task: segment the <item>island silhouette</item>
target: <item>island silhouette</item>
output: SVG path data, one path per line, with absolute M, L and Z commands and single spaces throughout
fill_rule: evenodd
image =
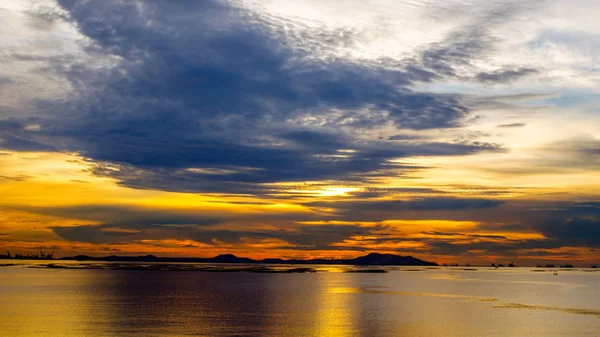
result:
M 438 266 L 438 263 L 426 261 L 410 256 L 405 256 L 390 254 L 371 253 L 367 255 L 351 259 L 328 259 L 320 258 L 304 260 L 305 259 L 293 259 L 267 258 L 259 260 L 242 257 L 238 257 L 232 254 L 222 254 L 211 258 L 159 257 L 153 255 L 137 256 L 118 256 L 114 255 L 102 257 L 95 257 L 84 255 L 79 255 L 71 257 L 63 257 L 58 260 L 93 261 L 116 262 L 179 262 L 241 264 L 314 264 L 359 265 L 389 265 L 420 266 Z

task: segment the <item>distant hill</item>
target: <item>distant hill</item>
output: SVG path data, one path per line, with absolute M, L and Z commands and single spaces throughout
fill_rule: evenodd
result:
M 303 260 L 297 259 L 285 260 L 277 258 L 268 258 L 260 260 L 254 260 L 249 258 L 239 257 L 232 254 L 224 254 L 216 256 L 212 258 L 193 258 L 171 257 L 158 257 L 153 255 L 139 256 L 119 256 L 93 257 L 82 255 L 61 258 L 60 260 L 95 261 L 120 262 L 185 262 L 208 263 L 232 263 L 255 264 L 327 264 L 350 265 L 395 265 L 418 266 L 438 266 L 438 263 L 425 261 L 409 256 L 404 256 L 389 254 L 370 253 L 368 255 L 351 259 L 317 259 Z
M 372 253 L 365 256 L 356 258 L 352 260 L 352 264 L 357 265 L 397 265 L 420 266 L 437 266 L 438 264 L 433 262 L 429 262 L 418 259 L 411 256 L 403 256 L 391 254 L 384 254 Z

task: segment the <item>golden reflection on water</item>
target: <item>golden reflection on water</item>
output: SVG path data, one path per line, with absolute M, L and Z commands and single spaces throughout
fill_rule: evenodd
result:
M 348 292 L 338 291 L 341 289 L 353 289 L 345 286 L 343 286 L 353 279 L 350 275 L 341 273 L 327 273 L 322 275 L 323 277 L 322 287 L 320 287 L 319 292 L 315 292 L 315 296 L 319 299 L 319 307 L 317 316 L 315 317 L 317 320 L 315 332 L 315 336 L 332 337 L 341 337 L 354 336 L 356 333 L 354 323 L 357 319 L 353 316 L 356 315 L 355 300 L 355 296 L 348 296 Z
M 594 302 L 599 283 L 589 272 L 569 280 L 575 284 L 586 283 L 587 287 L 557 289 L 533 274 L 529 279 L 513 278 L 529 282 L 539 278 L 539 288 L 506 282 L 491 283 L 486 279 L 465 283 L 446 278 L 431 279 L 426 273 L 404 273 L 393 271 L 387 274 L 361 274 L 330 272 L 299 274 L 259 274 L 106 270 L 31 269 L 16 267 L 0 268 L 0 337 L 76 337 L 191 336 L 323 336 L 327 337 L 368 336 L 484 336 L 493 330 L 496 336 L 543 336 L 560 332 L 567 336 L 565 325 L 578 332 L 570 335 L 597 337 L 599 333 L 597 320 L 600 316 L 600 308 Z M 544 297 L 562 296 L 577 297 L 569 302 L 546 301 Z M 528 295 L 544 287 L 549 291 Z M 516 293 L 515 301 L 507 296 Z
M 84 273 L 68 276 L 69 287 L 60 292 L 55 291 L 65 282 L 65 275 L 61 275 L 60 271 L 50 271 L 42 280 L 37 277 L 34 271 L 21 269 L 19 275 L 4 274 L 0 279 L 0 296 L 0 317 L 6 322 L 10 322 L 13 328 L 9 331 L 0 328 L 0 336 L 39 337 L 50 331 L 56 336 L 71 335 L 73 331 L 97 331 L 98 322 L 105 321 L 104 312 L 96 310 L 97 301 L 91 292 L 80 292 L 76 289 L 89 286 L 93 288 L 98 279 L 93 273 Z

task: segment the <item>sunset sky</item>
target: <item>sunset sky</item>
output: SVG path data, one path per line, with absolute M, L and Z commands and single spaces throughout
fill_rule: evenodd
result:
M 143 255 L 209 257 L 224 253 L 256 258 L 353 257 L 373 252 L 409 255 L 441 263 L 568 263 L 584 265 L 600 262 L 600 5 L 597 0 L 540 0 L 518 1 L 464 0 L 244 0 L 237 1 L 97 0 L 10 0 L 0 3 L 0 252 L 56 251 L 55 255 Z

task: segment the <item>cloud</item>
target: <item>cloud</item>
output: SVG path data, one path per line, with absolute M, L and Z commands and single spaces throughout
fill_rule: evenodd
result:
M 523 223 L 517 224 L 490 222 L 483 223 L 472 229 L 479 232 L 478 234 L 449 232 L 423 232 L 423 234 L 435 237 L 418 240 L 429 246 L 433 254 L 461 255 L 469 254 L 469 251 L 475 251 L 501 255 L 518 257 L 519 255 L 536 256 L 542 257 L 546 256 L 551 257 L 556 254 L 556 249 L 568 247 L 585 247 L 592 249 L 600 247 L 600 209 L 597 202 L 565 203 L 556 203 L 547 209 L 535 209 L 522 208 L 518 213 Z M 484 232 L 525 233 L 540 233 L 545 238 L 526 239 L 512 238 L 508 235 L 488 234 Z M 455 240 L 457 236 L 476 239 L 478 241 Z M 439 238 L 445 236 L 451 236 L 448 238 Z M 574 257 L 579 254 L 572 253 Z M 564 254 L 562 250 L 559 254 Z
M 529 6 L 513 2 L 501 4 L 494 4 L 486 8 L 487 12 L 477 13 L 469 23 L 463 24 L 445 36 L 442 40 L 431 43 L 421 51 L 420 55 L 413 59 L 413 65 L 422 73 L 427 73 L 433 79 L 459 79 L 465 81 L 471 81 L 487 83 L 503 83 L 510 82 L 528 75 L 538 73 L 539 70 L 534 68 L 505 65 L 495 71 L 482 71 L 477 63 L 493 54 L 497 49 L 497 45 L 501 40 L 498 36 L 493 34 L 494 29 L 516 18 L 530 10 Z
M 144 207 L 129 205 L 84 205 L 81 206 L 43 207 L 25 206 L 19 207 L 18 210 L 32 213 L 85 221 L 104 222 L 130 229 L 142 229 L 149 228 L 156 225 L 185 225 L 204 226 L 213 225 L 222 222 L 224 217 L 200 210 L 190 210 L 162 209 L 154 207 Z
M 481 82 L 492 83 L 505 83 L 513 81 L 529 75 L 538 73 L 539 70 L 531 68 L 519 68 L 517 69 L 504 69 L 498 70 L 491 72 L 481 72 L 476 75 L 477 80 Z
M 520 128 L 526 126 L 526 124 L 524 123 L 511 123 L 509 124 L 502 124 L 497 126 L 497 127 L 502 128 Z
M 269 148 L 261 149 L 243 146 L 219 145 L 215 143 L 198 146 L 192 142 L 182 143 L 172 151 L 147 153 L 147 158 L 138 150 L 132 151 L 125 160 L 136 163 L 125 164 L 97 163 L 92 170 L 97 175 L 118 179 L 125 186 L 137 188 L 149 188 L 173 191 L 256 194 L 263 194 L 277 192 L 267 183 L 326 180 L 359 183 L 371 177 L 384 174 L 386 169 L 396 172 L 419 169 L 414 166 L 388 162 L 388 160 L 416 155 L 446 156 L 475 153 L 482 151 L 500 151 L 499 145 L 482 143 L 414 143 L 392 144 L 371 142 L 366 144 L 346 143 L 340 149 L 354 149 L 353 153 L 338 152 L 333 146 L 323 144 L 328 138 L 324 137 L 320 140 L 296 140 L 296 146 L 284 149 Z
M 376 232 L 386 230 L 386 226 L 334 225 L 318 225 L 302 226 L 295 230 L 252 231 L 233 231 L 229 230 L 213 231 L 197 231 L 193 237 L 195 241 L 209 244 L 213 244 L 217 241 L 228 243 L 239 243 L 243 237 L 257 240 L 268 239 L 276 239 L 284 241 L 294 246 L 294 249 L 298 248 L 325 249 L 332 248 L 331 244 L 338 243 L 355 236 L 361 236 L 372 235 Z
M 60 1 L 83 34 L 94 41 L 94 50 L 99 53 L 109 53 L 124 59 L 119 67 L 103 76 L 87 69 L 82 72 L 70 72 L 71 80 L 99 81 L 101 97 L 110 95 L 113 102 L 105 101 L 104 109 L 113 107 L 110 103 L 130 103 L 125 106 L 130 110 L 133 99 L 142 110 L 144 104 L 155 104 L 152 114 L 157 118 L 168 118 L 159 110 L 166 109 L 175 116 L 167 120 L 174 124 L 181 115 L 180 109 L 189 110 L 188 118 L 201 117 L 217 124 L 227 117 L 234 118 L 231 122 L 252 125 L 254 120 L 262 123 L 264 117 L 280 121 L 311 109 L 323 111 L 330 109 L 355 110 L 369 107 L 387 111 L 390 119 L 402 126 L 419 129 L 457 126 L 467 111 L 450 97 L 413 92 L 406 87 L 414 81 L 406 71 L 394 71 L 366 64 L 357 64 L 350 61 L 323 61 L 306 58 L 291 47 L 285 38 L 277 35 L 278 27 L 259 14 L 218 1 L 207 1 L 196 4 L 174 4 L 168 1 L 144 3 L 108 1 L 101 3 Z M 198 120 L 186 121 L 200 127 Z M 128 89 L 125 97 L 119 89 Z
M 410 209 L 417 210 L 456 210 L 481 209 L 494 208 L 504 203 L 503 201 L 487 199 L 459 198 L 451 198 L 448 197 L 444 198 L 428 198 L 413 200 L 409 204 Z
M 39 138 L 35 131 L 28 130 L 27 125 L 22 121 L 14 119 L 0 119 L 0 149 L 28 152 L 43 151 L 52 151 L 57 149 L 50 145 L 46 145 L 42 140 L 36 139 Z
M 453 231 L 431 230 L 400 231 L 384 224 L 364 225 L 349 223 L 344 225 L 331 223 L 309 225 L 297 223 L 298 217 L 274 227 L 255 226 L 257 219 L 245 217 L 247 224 L 233 228 L 227 219 L 216 220 L 209 216 L 182 214 L 167 212 L 163 214 L 140 214 L 123 210 L 113 210 L 100 207 L 79 207 L 59 209 L 51 212 L 44 210 L 44 214 L 68 216 L 74 218 L 106 221 L 101 224 L 70 226 L 54 226 L 49 229 L 65 240 L 98 244 L 122 243 L 140 243 L 146 240 L 188 240 L 215 246 L 241 247 L 250 242 L 271 241 L 278 249 L 307 250 L 351 250 L 362 251 L 376 245 L 403 253 L 406 248 L 396 248 L 398 243 L 412 242 L 422 245 L 419 250 L 427 253 L 460 256 L 471 256 L 475 250 L 480 255 L 491 254 L 517 257 L 521 255 L 533 256 L 536 251 L 545 250 L 545 254 L 538 253 L 540 257 L 553 255 L 556 250 L 571 247 L 599 248 L 600 239 L 598 235 L 600 208 L 598 202 L 564 203 L 546 204 L 550 209 L 531 208 L 527 203 L 501 209 L 493 205 L 502 203 L 475 199 L 460 200 L 451 198 L 442 201 L 432 197 L 430 201 L 383 202 L 350 202 L 337 207 L 334 203 L 323 203 L 320 207 L 336 207 L 340 213 L 327 219 L 339 221 L 358 215 L 361 221 L 367 221 L 369 212 L 376 214 L 383 219 L 405 219 L 404 212 L 413 210 L 428 215 L 424 219 L 435 219 L 436 211 L 456 212 L 478 224 Z M 503 221 L 505 212 L 514 212 L 523 223 L 508 223 Z M 524 233 L 542 235 L 538 238 L 522 238 Z M 488 219 L 478 218 L 478 214 L 486 214 Z M 477 208 L 484 213 L 472 213 Z
M 428 197 L 426 198 L 417 198 L 410 200 L 381 200 L 349 201 L 319 202 L 310 203 L 307 205 L 314 205 L 323 206 L 341 209 L 356 210 L 363 210 L 381 212 L 389 211 L 406 210 L 428 211 L 435 210 L 460 210 L 493 208 L 503 204 L 504 202 L 499 200 L 472 198 L 440 197 Z
M 332 225 L 320 225 L 300 226 L 296 229 L 250 230 L 206 229 L 190 226 L 182 227 L 155 226 L 139 230 L 132 230 L 109 224 L 101 225 L 84 225 L 68 227 L 51 227 L 52 231 L 65 240 L 98 244 L 117 243 L 123 244 L 139 242 L 143 240 L 164 240 L 168 239 L 185 240 L 190 240 L 200 243 L 217 246 L 224 245 L 241 244 L 245 240 L 257 241 L 268 240 L 278 240 L 282 242 L 280 248 L 291 249 L 285 243 L 292 245 L 292 249 L 333 249 L 332 244 L 338 243 L 355 236 L 361 236 L 372 235 L 377 232 L 388 229 L 384 226 Z
M 22 182 L 27 180 L 32 177 L 30 176 L 25 175 L 11 176 L 6 176 L 0 175 L 0 178 L 9 180 L 18 182 Z
M 81 226 L 67 227 L 50 227 L 51 230 L 57 235 L 69 241 L 83 242 L 96 244 L 109 243 L 120 243 L 128 237 L 135 236 L 136 233 L 112 231 L 102 231 L 102 226 L 86 225 Z
M 442 214 L 445 219 L 453 217 L 447 213 L 457 213 L 459 218 L 465 218 L 474 217 L 474 211 L 478 211 L 489 210 L 504 205 L 503 201 L 490 199 L 476 198 L 434 197 L 425 197 L 408 200 L 361 200 L 310 202 L 305 204 L 305 206 L 317 209 L 332 209 L 334 213 L 330 216 L 336 217 L 350 221 L 380 221 L 396 219 L 433 219 Z
M 593 137 L 591 137 L 583 135 L 577 138 L 568 139 L 550 144 L 544 149 L 551 152 L 560 152 L 566 154 L 570 153 L 573 158 L 583 159 L 588 159 L 595 162 L 599 159 L 600 153 L 600 140 Z
M 431 80 L 437 76 L 412 64 L 397 67 L 380 61 L 360 61 L 330 56 L 327 51 L 301 49 L 297 43 L 347 45 L 354 38 L 351 30 L 343 34 L 296 24 L 232 2 L 218 1 L 187 2 L 155 1 L 151 2 L 123 1 L 84 2 L 61 0 L 60 9 L 42 8 L 29 16 L 50 23 L 67 19 L 85 39 L 86 59 L 95 59 L 93 63 L 78 62 L 74 55 L 12 55 L 23 60 L 46 63 L 45 74 L 66 79 L 71 89 L 64 99 L 33 101 L 38 112 L 40 129 L 36 132 L 12 131 L 2 135 L 4 148 L 77 152 L 96 163 L 95 174 L 112 176 L 128 187 L 189 191 L 243 193 L 262 188 L 256 184 L 283 181 L 325 180 L 361 180 L 360 176 L 388 169 L 390 159 L 412 156 L 459 155 L 498 150 L 498 144 L 415 141 L 409 142 L 379 140 L 368 133 L 375 128 L 393 125 L 398 129 L 420 130 L 459 127 L 470 118 L 469 110 L 454 95 L 419 92 L 411 88 L 415 83 Z M 453 64 L 454 58 L 441 53 L 445 65 Z M 338 150 L 355 149 L 351 154 L 341 155 Z M 304 34 L 316 29 L 318 34 Z M 433 63 L 434 54 L 426 58 Z
M 423 138 L 424 137 L 420 135 L 402 134 L 399 134 L 395 135 L 388 137 L 388 140 L 398 140 L 402 141 L 413 140 L 418 140 Z
M 450 232 L 431 231 L 422 231 L 421 234 L 423 234 L 433 236 L 461 236 L 466 235 L 462 233 Z
M 580 203 L 575 203 L 568 207 L 561 209 L 554 209 L 543 212 L 537 220 L 532 225 L 533 228 L 543 234 L 548 238 L 557 242 L 562 246 L 570 246 L 596 248 L 600 248 L 600 209 L 597 202 L 584 202 Z

